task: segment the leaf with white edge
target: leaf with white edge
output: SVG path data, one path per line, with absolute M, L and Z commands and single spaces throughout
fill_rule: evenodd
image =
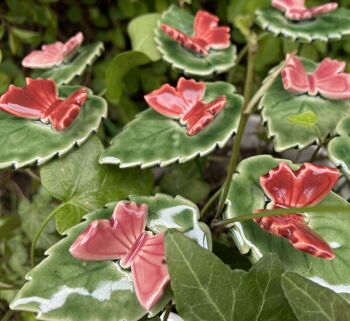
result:
M 328 152 L 329 156 L 333 163 L 340 167 L 346 176 L 350 179 L 350 116 L 345 118 L 341 121 L 337 127 L 336 131 L 339 136 L 334 138 L 329 142 L 328 147 Z
M 269 8 L 265 9 L 261 9 L 256 11 L 256 20 L 259 26 L 266 31 L 272 32 L 275 36 L 279 36 L 297 41 L 311 42 L 317 40 L 324 41 L 326 42 L 332 40 L 339 40 L 344 36 L 350 34 L 350 10 L 344 8 L 340 8 L 334 11 L 316 16 L 314 19 L 306 21 L 301 21 L 299 22 L 288 20 L 281 11 L 273 8 Z
M 58 85 L 68 84 L 71 81 L 77 76 L 81 75 L 89 65 L 92 65 L 95 60 L 100 56 L 104 49 L 104 46 L 102 42 L 96 42 L 82 47 L 78 49 L 76 54 L 73 59 L 63 63 L 62 65 L 52 68 L 48 70 L 38 70 L 33 73 L 33 78 L 50 78 L 55 80 Z
M 145 15 L 139 16 L 135 18 L 129 23 L 128 28 L 128 33 L 131 41 L 132 49 L 135 51 L 142 52 L 153 61 L 161 60 L 161 55 L 157 49 L 156 44 L 154 40 L 154 30 L 157 24 L 160 14 L 156 13 L 151 13 Z
M 315 142 L 319 142 L 324 140 L 330 135 L 334 135 L 337 124 L 343 117 L 350 114 L 350 106 L 348 100 L 328 100 L 320 96 L 313 97 L 306 94 L 298 95 L 289 92 L 284 89 L 281 76 L 279 75 L 264 95 L 259 106 L 263 120 L 267 125 L 267 132 L 269 137 L 273 138 L 274 149 L 279 152 L 294 147 L 303 148 Z M 313 72 L 317 65 L 309 60 L 303 59 L 303 64 L 308 72 Z
M 350 304 L 344 298 L 330 290 L 304 278 L 296 273 L 288 272 L 282 275 L 282 287 L 287 299 L 299 321 L 346 321 L 350 320 Z
M 134 321 L 138 320 L 147 313 L 139 304 L 133 289 L 132 276 L 130 270 L 123 270 L 117 262 L 109 261 L 96 262 L 79 260 L 70 255 L 69 248 L 78 236 L 87 226 L 91 221 L 98 219 L 107 219 L 111 217 L 115 204 L 111 204 L 106 207 L 87 215 L 85 221 L 69 230 L 67 236 L 47 251 L 48 257 L 32 270 L 27 276 L 28 281 L 19 292 L 11 304 L 11 309 L 37 312 L 39 320 L 62 321 L 113 321 L 117 320 Z M 197 220 L 199 215 L 198 208 L 192 203 L 180 197 L 175 198 L 162 194 L 151 197 L 133 197 L 133 199 L 147 204 L 149 209 L 148 216 L 147 228 L 154 231 L 163 230 L 176 226 L 185 233 L 202 244 L 210 243 L 210 235 L 206 236 L 207 228 L 203 233 Z M 151 313 L 156 313 L 166 306 L 171 298 L 171 292 L 169 288 L 163 297 L 154 308 Z
M 346 201 L 332 191 L 319 205 L 334 205 L 349 206 L 349 214 L 333 212 L 325 213 L 307 212 L 308 225 L 320 235 L 333 248 L 336 257 L 332 260 L 325 260 L 295 249 L 287 239 L 273 235 L 265 231 L 256 223 L 252 221 L 247 221 L 236 223 L 230 228 L 236 244 L 242 254 L 249 254 L 251 261 L 256 262 L 268 253 L 277 253 L 280 260 L 286 270 L 299 273 L 305 277 L 331 289 L 336 292 L 340 292 L 350 297 L 350 276 L 348 272 L 350 267 L 350 241 L 348 234 L 350 227 L 350 206 Z M 269 155 L 262 155 L 249 158 L 240 163 L 234 176 L 227 200 L 227 210 L 225 214 L 225 218 L 232 218 L 240 215 L 249 214 L 258 209 L 263 209 L 265 205 L 265 195 L 259 181 L 260 177 L 266 174 L 273 168 L 277 167 L 281 161 L 287 162 L 296 170 L 299 166 L 291 164 L 289 160 L 275 159 Z
M 121 167 L 141 166 L 143 168 L 149 167 L 157 165 L 164 166 L 177 162 L 183 163 L 198 156 L 204 156 L 212 152 L 216 147 L 223 148 L 230 138 L 236 131 L 238 124 L 242 107 L 243 101 L 242 97 L 234 93 L 234 87 L 227 83 L 219 82 L 213 83 L 206 83 L 206 91 L 203 100 L 206 102 L 212 101 L 223 94 L 227 97 L 227 102 L 225 108 L 219 112 L 213 121 L 206 127 L 195 135 L 191 136 L 188 135 L 185 127 L 181 126 L 178 121 L 166 117 L 158 113 L 151 108 L 141 113 L 131 122 L 111 141 L 111 145 L 102 155 L 100 159 L 100 163 L 109 164 L 117 164 Z
M 115 103 L 119 103 L 123 95 L 123 91 L 126 90 L 125 85 L 123 81 L 124 76 L 132 69 L 139 66 L 145 65 L 151 62 L 151 59 L 142 52 L 134 51 L 127 51 L 116 55 L 109 64 L 106 73 L 106 81 L 107 95 L 108 99 Z
M 93 137 L 79 149 L 71 153 L 64 158 L 55 160 L 42 167 L 40 171 L 43 186 L 50 192 L 52 196 L 64 202 L 56 210 L 56 225 L 58 232 L 62 233 L 71 227 L 79 223 L 83 215 L 99 208 L 112 201 L 123 199 L 127 196 L 133 194 L 147 194 L 151 192 L 153 184 L 153 177 L 150 172 L 137 169 L 131 169 L 123 170 L 113 167 L 98 164 L 98 160 L 104 149 L 102 144 L 97 137 Z
M 158 22 L 158 26 L 155 30 L 155 40 L 162 55 L 164 60 L 170 63 L 174 67 L 184 71 L 185 75 L 209 76 L 215 73 L 221 73 L 227 71 L 235 65 L 236 57 L 236 47 L 232 44 L 227 49 L 219 50 L 211 50 L 207 56 L 201 56 L 187 49 L 180 44 L 169 37 L 160 28 L 160 24 L 165 23 L 179 30 L 188 35 L 193 35 L 193 30 L 194 16 L 184 9 L 180 9 L 172 4 L 168 10 L 164 12 Z
M 257 264 L 248 272 L 240 270 L 232 270 L 217 257 L 209 251 L 200 247 L 191 240 L 175 230 L 166 231 L 165 242 L 166 258 L 171 279 L 171 285 L 175 298 L 177 311 L 185 321 L 230 321 L 234 320 L 247 321 L 257 320 L 262 321 L 297 321 L 284 296 L 281 286 L 281 276 L 284 271 L 277 258 L 272 255 L 268 255 Z
M 56 156 L 61 156 L 69 151 L 76 146 L 80 146 L 88 139 L 91 134 L 96 133 L 103 118 L 107 117 L 107 106 L 106 101 L 102 98 L 94 95 L 89 91 L 88 99 L 82 107 L 78 116 L 70 126 L 61 132 L 55 130 L 49 125 L 28 119 L 18 118 L 5 112 L 0 112 L 0 144 L 2 148 L 0 155 L 0 168 L 12 167 L 16 169 L 26 166 L 33 165 L 41 165 Z M 63 98 L 67 96 L 80 87 L 75 86 L 61 86 L 59 89 L 59 96 Z

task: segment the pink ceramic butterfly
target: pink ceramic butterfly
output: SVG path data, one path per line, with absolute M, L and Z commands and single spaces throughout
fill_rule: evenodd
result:
M 295 20 L 301 20 L 310 19 L 318 15 L 327 13 L 333 11 L 339 7 L 337 3 L 333 2 L 318 6 L 310 8 L 305 8 L 305 0 L 272 0 L 272 6 L 281 11 L 285 13 L 285 15 L 288 19 Z
M 158 301 L 161 297 L 170 280 L 164 255 L 164 237 L 163 233 L 155 235 L 145 231 L 148 212 L 147 204 L 138 205 L 132 202 L 121 201 L 117 205 L 110 220 L 105 220 L 101 219 L 92 222 L 77 238 L 70 248 L 71 254 L 78 259 L 95 261 L 104 260 L 120 260 L 120 264 L 122 268 L 131 268 L 136 296 L 141 304 L 146 310 L 150 310 Z
M 43 68 L 41 69 L 50 68 L 62 64 L 82 43 L 84 38 L 82 33 L 78 32 L 75 36 L 71 37 L 66 43 L 59 42 L 59 41 L 52 44 L 47 45 L 43 45 L 40 50 L 33 51 L 22 60 L 22 66 L 29 68 Z
M 277 168 L 270 170 L 268 174 L 260 178 L 260 183 L 266 195 L 271 199 L 274 209 L 281 208 L 312 206 L 324 199 L 334 186 L 340 174 L 338 170 L 334 168 L 324 167 L 306 163 L 294 172 L 286 163 L 282 162 Z M 269 216 L 255 219 L 255 221 L 264 229 L 272 234 L 286 238 L 297 249 L 318 257 L 326 259 L 333 259 L 335 255 L 331 247 L 314 231 L 308 226 L 302 214 L 296 213 L 295 214 L 276 216 Z M 263 210 L 259 210 L 255 212 L 260 212 Z
M 198 82 L 181 77 L 178 82 L 176 89 L 168 84 L 163 85 L 160 89 L 156 90 L 145 96 L 146 102 L 159 113 L 165 116 L 177 119 L 180 119 L 180 122 L 187 125 L 187 133 L 190 135 L 194 135 L 200 131 L 210 123 L 218 112 L 225 107 L 227 100 L 226 96 L 221 96 L 209 103 L 204 103 L 202 100 L 206 87 L 204 82 Z
M 329 99 L 336 100 L 345 100 L 350 98 L 350 74 L 344 73 L 346 64 L 326 57 L 318 66 L 314 73 L 308 74 L 299 58 L 292 54 L 287 55 L 286 64 L 281 74 L 284 88 L 289 92 L 299 94 L 307 93 L 312 96 L 319 94 Z
M 219 18 L 205 11 L 201 10 L 196 13 L 194 24 L 194 33 L 192 36 L 185 34 L 177 29 L 165 24 L 161 24 L 161 29 L 170 37 L 185 47 L 198 53 L 204 55 L 208 55 L 211 48 L 212 49 L 219 50 L 228 48 L 230 45 L 230 28 L 225 26 L 218 26 Z
M 78 115 L 82 106 L 85 102 L 88 94 L 86 88 L 81 88 L 72 93 L 68 98 L 62 99 L 57 96 L 57 90 L 55 82 L 53 80 L 40 78 L 36 79 L 27 78 L 26 81 L 27 85 L 23 88 L 15 87 L 14 85 L 10 85 L 9 89 L 0 98 L 0 110 L 4 111 L 18 117 L 39 120 L 44 123 L 51 123 L 52 127 L 58 131 L 62 131 L 70 125 Z

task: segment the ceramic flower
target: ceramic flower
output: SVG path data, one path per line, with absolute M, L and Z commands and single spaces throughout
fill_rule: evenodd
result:
M 307 74 L 302 62 L 299 58 L 292 54 L 288 54 L 286 60 L 286 65 L 281 74 L 284 88 L 291 93 L 300 94 L 307 93 L 312 96 L 319 94 L 328 99 L 335 100 L 345 100 L 350 98 L 350 74 L 344 73 L 346 63 L 328 58 L 326 58 L 321 62 L 313 73 Z
M 40 50 L 33 51 L 22 60 L 22 66 L 29 68 L 40 68 L 44 69 L 53 67 L 62 64 L 69 56 L 75 52 L 77 48 L 81 45 L 84 39 L 82 32 L 78 32 L 75 36 L 71 37 L 67 42 L 63 43 L 59 41 L 52 44 L 47 45 L 43 45 Z
M 227 49 L 230 45 L 230 28 L 225 26 L 218 26 L 219 20 L 217 16 L 213 15 L 205 11 L 201 10 L 196 13 L 194 24 L 194 35 L 188 35 L 175 28 L 164 23 L 161 24 L 161 29 L 170 37 L 185 47 L 193 51 L 202 55 L 208 55 L 211 49 L 216 50 Z
M 145 96 L 146 102 L 154 109 L 162 115 L 180 120 L 181 124 L 187 125 L 187 133 L 190 135 L 195 135 L 205 127 L 209 125 L 217 113 L 225 107 L 227 100 L 226 96 L 221 96 L 208 103 L 203 102 L 202 99 L 206 89 L 206 86 L 204 82 L 198 82 L 181 77 L 178 82 L 176 89 L 168 84 L 163 85 L 160 89 L 156 90 Z
M 93 221 L 77 238 L 70 248 L 71 254 L 76 258 L 83 260 L 93 261 L 108 260 L 120 260 L 119 263 L 122 268 L 131 268 L 136 296 L 141 304 L 146 310 L 150 310 L 157 302 L 161 297 L 170 280 L 164 254 L 164 237 L 163 233 L 155 235 L 145 231 L 148 212 L 147 204 L 138 205 L 133 202 L 120 201 L 117 205 L 110 220 L 106 220 L 102 219 Z
M 271 170 L 264 176 L 260 177 L 260 184 L 266 194 L 271 200 L 273 209 L 283 208 L 311 206 L 320 202 L 331 190 L 337 181 L 339 175 L 339 171 L 333 168 L 318 166 L 308 163 L 303 164 L 299 169 L 295 171 L 290 168 L 287 163 L 281 162 L 278 167 Z M 287 238 L 292 245 L 297 249 L 318 257 L 326 259 L 333 259 L 335 255 L 331 247 L 314 231 L 309 227 L 302 214 L 296 213 L 295 214 L 275 216 L 270 216 L 254 219 L 263 229 L 277 236 Z M 261 212 L 261 209 L 256 212 Z
M 49 79 L 35 79 L 27 78 L 26 81 L 27 85 L 23 88 L 21 88 L 11 85 L 7 91 L 0 98 L 0 109 L 17 117 L 39 120 L 45 124 L 50 123 L 55 130 L 61 131 L 70 126 L 74 120 L 80 113 L 80 109 L 84 104 L 87 99 L 88 94 L 86 88 L 79 88 L 66 99 L 62 99 L 57 96 L 57 88 L 55 82 Z
M 305 0 L 272 0 L 272 6 L 277 9 L 285 13 L 286 18 L 293 20 L 302 20 L 311 19 L 318 15 L 327 13 L 336 10 L 339 4 L 332 2 L 322 5 L 309 8 L 305 8 Z

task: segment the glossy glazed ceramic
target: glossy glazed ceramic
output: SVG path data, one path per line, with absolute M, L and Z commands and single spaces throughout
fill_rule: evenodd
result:
M 272 0 L 272 6 L 277 9 L 282 11 L 288 19 L 295 20 L 302 20 L 311 19 L 318 15 L 327 13 L 336 10 L 339 4 L 332 2 L 318 6 L 307 8 L 305 6 L 305 0 Z
M 71 37 L 67 42 L 63 43 L 59 41 L 52 44 L 47 45 L 43 45 L 40 50 L 33 51 L 22 60 L 22 66 L 29 68 L 50 68 L 62 64 L 66 58 L 70 56 L 82 43 L 84 39 L 82 32 L 78 32 L 75 36 Z
M 218 17 L 203 10 L 199 10 L 196 14 L 194 22 L 194 36 L 188 35 L 173 27 L 164 23 L 161 24 L 161 28 L 169 37 L 178 42 L 185 47 L 195 52 L 205 56 L 207 55 L 211 49 L 216 50 L 227 49 L 230 45 L 230 27 L 218 26 L 219 21 Z
M 206 88 L 205 82 L 198 82 L 181 77 L 178 81 L 176 89 L 168 84 L 163 85 L 160 89 L 156 90 L 145 96 L 146 103 L 162 115 L 172 118 L 179 119 L 182 124 L 187 125 L 187 133 L 191 136 L 196 134 L 210 124 L 216 114 L 225 107 L 227 100 L 226 96 L 220 96 L 207 104 L 202 101 Z
M 323 200 L 332 189 L 337 181 L 340 174 L 338 170 L 333 168 L 313 165 L 307 162 L 295 171 L 290 168 L 287 163 L 281 162 L 278 167 L 271 170 L 265 175 L 260 178 L 260 184 L 264 191 L 271 201 L 273 208 L 282 208 L 311 206 L 316 204 Z M 331 247 L 315 232 L 308 226 L 302 214 L 296 213 L 291 215 L 273 216 L 269 216 L 255 219 L 255 222 L 259 224 L 265 230 L 275 235 L 287 238 L 292 245 L 297 249 L 312 255 L 327 259 L 333 259 L 335 255 Z
M 170 280 L 165 260 L 164 245 L 164 237 L 163 233 L 153 235 L 145 232 L 148 212 L 147 204 L 142 204 L 138 205 L 133 202 L 122 201 L 117 204 L 110 220 L 97 220 L 91 223 L 77 238 L 70 248 L 71 254 L 76 258 L 89 261 L 120 260 L 120 266 L 125 269 L 131 268 L 134 286 L 137 297 L 141 305 L 148 311 L 154 306 L 161 297 Z
M 284 87 L 286 90 L 292 93 L 299 94 L 307 93 L 312 96 L 319 94 L 328 99 L 335 100 L 345 100 L 350 98 L 350 75 L 344 72 L 346 66 L 345 62 L 342 62 L 328 58 L 324 58 L 313 73 L 307 74 L 303 64 L 299 58 L 292 54 L 288 54 L 286 60 L 286 65 L 282 71 L 282 79 Z
M 17 117 L 38 120 L 45 124 L 50 123 L 55 130 L 61 131 L 70 126 L 80 112 L 80 108 L 86 103 L 88 93 L 86 88 L 82 88 L 78 89 L 65 99 L 60 99 L 57 95 L 57 90 L 55 82 L 50 79 L 35 79 L 27 78 L 26 81 L 27 85 L 23 88 L 16 87 L 12 84 L 9 88 L 0 98 L 0 109 Z

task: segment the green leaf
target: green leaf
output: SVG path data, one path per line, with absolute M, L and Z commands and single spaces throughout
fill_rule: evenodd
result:
M 224 321 L 230 321 L 234 320 L 247 321 L 257 320 L 264 321 L 280 321 L 283 315 L 283 321 L 296 321 L 294 315 L 284 297 L 280 283 L 281 275 L 284 271 L 277 259 L 271 255 L 267 256 L 263 259 L 248 272 L 240 270 L 232 270 L 213 254 L 207 250 L 200 247 L 191 240 L 174 230 L 168 230 L 165 239 L 166 258 L 171 278 L 171 286 L 174 292 L 176 307 L 180 315 L 187 321 L 207 320 Z
M 299 321 L 346 321 L 350 320 L 350 306 L 348 302 L 340 296 L 332 291 L 306 279 L 295 273 L 287 272 L 282 276 L 282 287 L 286 297 L 294 312 L 298 318 Z
M 330 158 L 336 166 L 341 167 L 346 176 L 350 179 L 350 116 L 343 119 L 338 125 L 336 131 L 339 136 L 334 138 L 329 142 L 328 147 L 328 153 Z
M 15 36 L 23 42 L 28 44 L 37 45 L 40 40 L 40 33 L 24 29 L 13 27 L 11 30 Z
M 193 34 L 193 30 L 194 16 L 184 9 L 181 9 L 173 5 L 169 9 L 162 14 L 155 32 L 155 40 L 162 55 L 164 60 L 170 63 L 174 67 L 183 70 L 185 74 L 191 75 L 206 76 L 212 75 L 214 73 L 221 73 L 226 71 L 235 65 L 236 55 L 236 48 L 233 44 L 229 48 L 222 50 L 213 50 L 206 56 L 200 56 L 185 48 L 165 34 L 160 28 L 160 24 L 164 23 L 176 28 L 186 34 L 191 35 Z
M 305 277 L 336 291 L 350 293 L 350 287 L 343 287 L 344 284 L 350 284 L 350 274 L 346 272 L 350 269 L 350 240 L 347 235 L 350 228 L 350 215 L 335 212 L 325 213 L 307 212 L 309 226 L 328 242 L 335 252 L 336 257 L 332 260 L 324 260 L 295 249 L 287 239 L 273 235 L 265 231 L 253 221 L 247 221 L 234 224 L 231 230 L 235 242 L 241 253 L 248 254 L 253 262 L 257 262 L 268 253 L 276 253 L 286 270 L 299 273 Z M 240 163 L 233 178 L 234 184 L 231 185 L 228 196 L 226 218 L 231 218 L 250 213 L 258 209 L 263 209 L 265 205 L 265 194 L 259 183 L 260 177 L 266 174 L 273 168 L 277 167 L 281 161 L 288 162 L 295 170 L 299 167 L 287 160 L 275 159 L 268 155 L 262 155 L 246 159 Z M 347 206 L 347 202 L 332 191 L 319 205 L 336 205 Z
M 64 202 L 57 210 L 56 218 L 57 230 L 61 233 L 80 222 L 82 216 L 91 211 L 100 208 L 109 202 L 122 199 L 129 195 L 136 194 L 146 194 L 151 192 L 153 182 L 153 178 L 151 173 L 147 171 L 142 172 L 137 169 L 125 170 L 98 164 L 98 159 L 104 149 L 102 144 L 95 136 L 79 149 L 71 153 L 64 158 L 55 160 L 47 165 L 42 167 L 40 172 L 43 186 L 50 192 L 52 196 Z
M 174 195 L 181 195 L 189 199 L 195 203 L 200 203 L 209 194 L 210 190 L 210 185 L 202 178 L 200 170 L 197 166 L 201 166 L 200 164 L 193 162 L 187 162 L 189 163 L 175 165 L 166 172 L 162 177 L 159 184 L 161 191 L 167 194 Z
M 33 198 L 31 203 L 28 199 L 22 199 L 19 204 L 18 213 L 21 218 L 21 226 L 23 230 L 30 240 L 32 240 L 44 220 L 47 216 L 53 209 L 54 205 L 50 203 L 52 199 L 51 195 L 45 189 L 41 187 L 38 192 Z M 54 222 L 50 222 L 41 235 L 41 236 L 37 243 L 40 248 L 46 249 L 53 245 L 53 244 L 59 240 L 55 234 L 56 230 Z
M 114 103 L 118 103 L 122 97 L 124 89 L 123 79 L 131 69 L 143 65 L 145 65 L 151 62 L 150 58 L 141 52 L 135 51 L 126 51 L 115 56 L 109 65 L 106 71 L 106 77 L 107 97 Z
M 0 112 L 0 144 L 2 147 L 2 151 L 0 155 L 0 168 L 12 167 L 17 168 L 34 164 L 41 165 L 56 156 L 61 156 L 69 151 L 76 145 L 80 146 L 85 142 L 92 133 L 96 132 L 103 118 L 106 118 L 107 109 L 107 105 L 104 99 L 93 95 L 90 90 L 87 102 L 82 107 L 78 117 L 74 121 L 68 128 L 61 132 L 56 131 L 49 125 L 28 119 L 21 119 L 4 112 Z M 65 98 L 79 87 L 73 87 L 63 86 L 59 88 L 59 96 Z
M 350 34 L 350 10 L 343 8 L 339 8 L 336 10 L 329 13 L 320 15 L 309 21 L 299 23 L 294 21 L 288 20 L 282 12 L 273 8 L 269 8 L 265 9 L 261 9 L 256 11 L 256 20 L 262 29 L 272 32 L 276 36 L 280 36 L 294 40 L 294 41 L 299 40 L 310 42 L 317 40 L 324 41 L 335 40 L 339 40 L 344 36 Z
M 92 320 L 97 321 L 113 321 L 117 320 L 136 321 L 146 314 L 138 302 L 133 289 L 132 276 L 130 270 L 123 270 L 115 261 L 102 261 L 98 262 L 77 260 L 69 254 L 69 248 L 78 236 L 87 226 L 90 222 L 96 219 L 107 219 L 111 217 L 115 204 L 111 204 L 106 207 L 87 215 L 85 221 L 69 230 L 67 236 L 47 251 L 48 257 L 30 272 L 27 277 L 29 281 L 19 292 L 11 304 L 11 309 L 37 312 L 41 320 L 59 321 L 63 320 L 70 321 Z M 152 197 L 133 197 L 133 201 L 143 202 L 149 206 L 147 228 L 153 231 L 158 231 L 176 227 L 202 244 L 210 244 L 210 235 L 206 235 L 201 229 L 202 225 L 198 223 L 199 212 L 197 207 L 192 203 L 180 197 L 174 198 L 160 194 Z M 171 292 L 167 291 L 163 298 L 151 312 L 156 313 L 168 303 L 171 298 Z
M 36 78 L 40 77 L 43 78 L 51 78 L 55 80 L 58 85 L 67 84 L 73 80 L 77 76 L 82 74 L 89 65 L 92 65 L 95 60 L 100 56 L 104 49 L 104 46 L 102 42 L 96 42 L 79 48 L 73 59 L 68 61 L 62 65 L 52 68 L 48 70 L 37 70 L 33 73 L 33 77 Z
M 128 33 L 130 38 L 133 51 L 143 52 L 147 57 L 154 61 L 160 60 L 161 56 L 159 52 L 156 47 L 156 44 L 154 40 L 154 30 L 157 24 L 160 14 L 156 13 L 152 13 L 144 15 L 135 18 L 131 20 L 128 26 Z
M 130 123 L 111 141 L 111 145 L 102 155 L 100 159 L 100 163 L 111 164 L 120 164 L 120 167 L 127 167 L 141 165 L 141 167 L 148 167 L 156 165 L 166 166 L 177 161 L 181 162 L 185 162 L 198 156 L 204 156 L 208 154 L 218 146 L 223 148 L 237 128 L 243 101 L 242 97 L 233 93 L 234 89 L 232 85 L 222 82 L 206 83 L 206 91 L 204 97 L 204 101 L 211 101 L 221 95 L 225 95 L 228 99 L 226 106 L 215 118 L 208 126 L 194 136 L 187 135 L 186 129 L 178 121 L 163 116 L 152 109 L 149 109 L 141 113 Z
M 303 148 L 315 142 L 319 142 L 324 140 L 330 135 L 334 135 L 337 124 L 344 116 L 350 114 L 350 108 L 348 100 L 328 100 L 319 96 L 312 97 L 306 94 L 298 95 L 289 92 L 284 89 L 281 76 L 280 75 L 266 92 L 261 101 L 259 108 L 262 109 L 261 113 L 263 121 L 267 123 L 267 132 L 269 137 L 273 138 L 275 150 L 280 152 L 293 147 Z M 308 72 L 313 72 L 317 65 L 309 60 L 303 59 L 304 66 Z

